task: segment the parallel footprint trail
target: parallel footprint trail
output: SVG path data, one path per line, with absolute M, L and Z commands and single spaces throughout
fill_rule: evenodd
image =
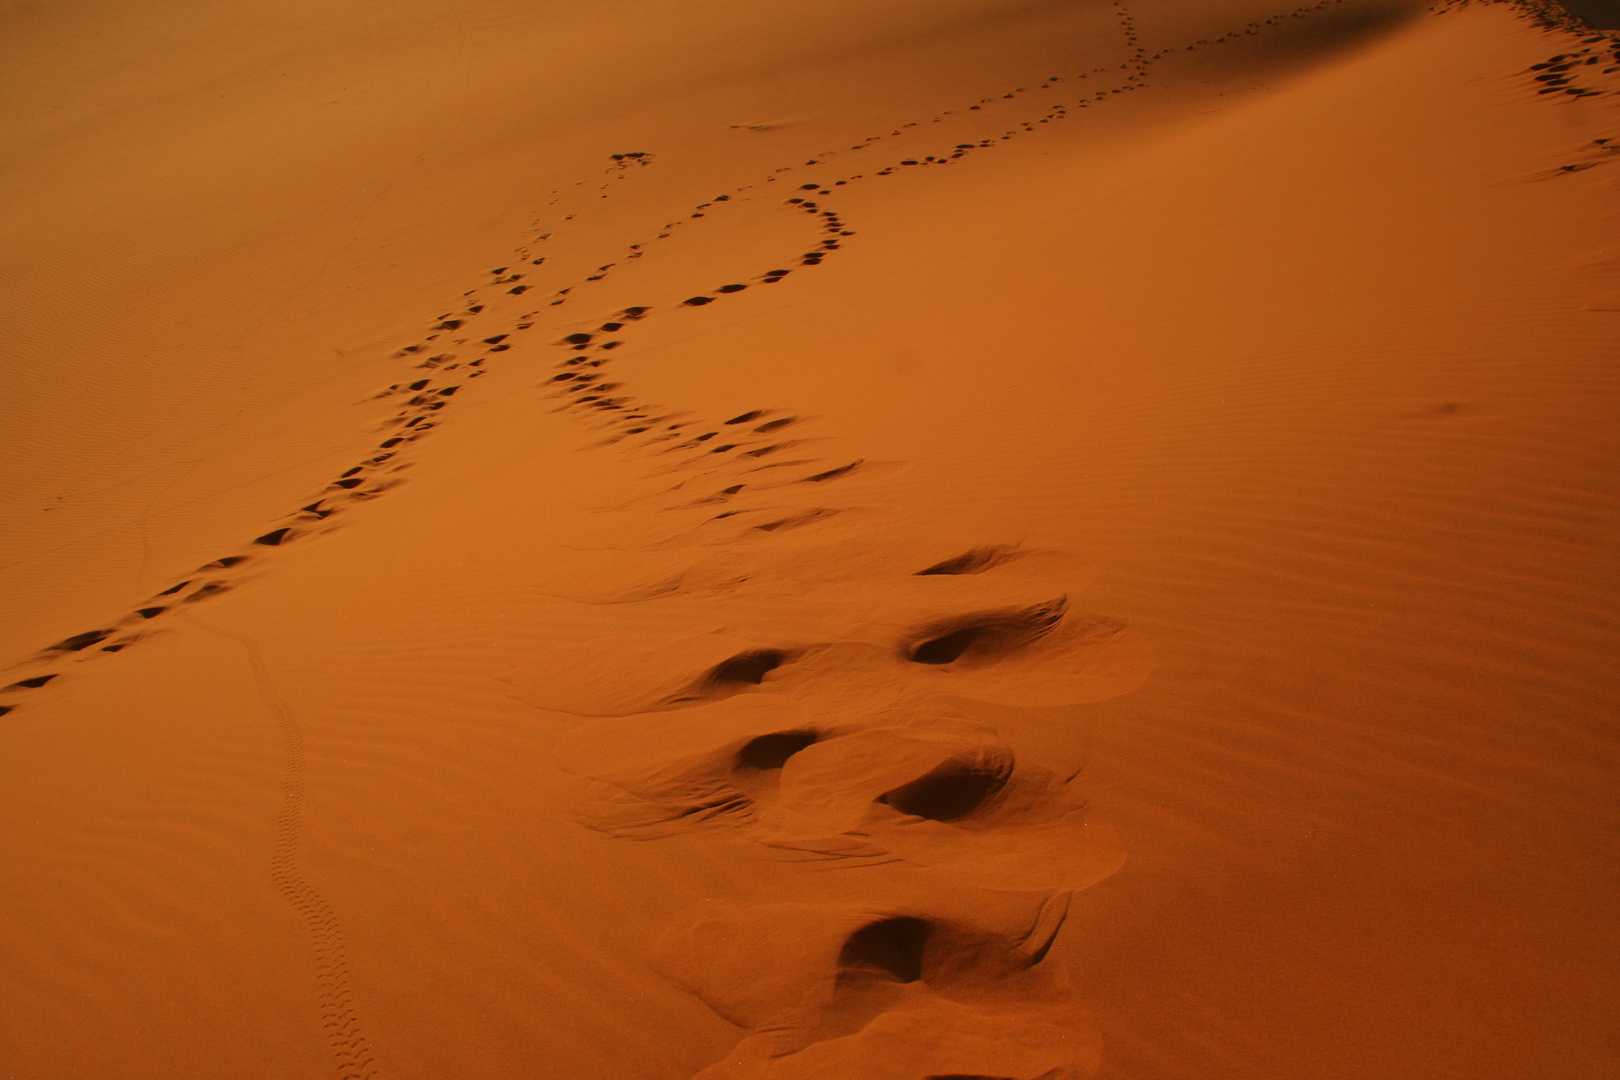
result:
M 36 667 L 119 652 L 138 641 L 154 621 L 230 590 L 265 551 L 322 531 L 322 523 L 400 484 L 406 451 L 441 424 L 445 411 L 465 384 L 484 375 L 498 355 L 514 348 L 513 335 L 536 327 L 539 310 L 522 313 L 506 329 L 479 338 L 452 338 L 448 345 L 471 345 L 483 355 L 463 363 L 453 352 L 431 352 L 436 342 L 471 325 L 489 306 L 477 299 L 482 290 L 504 285 L 503 295 L 522 296 L 533 288 L 516 266 L 541 266 L 548 260 L 534 251 L 554 234 L 545 230 L 517 248 L 520 263 L 493 268 L 489 280 L 464 292 L 464 304 L 436 316 L 423 339 L 392 354 L 395 359 L 417 359 L 430 374 L 392 384 L 376 397 L 409 396 L 385 426 L 399 429 L 368 455 L 237 553 L 212 561 L 107 625 L 71 635 L 15 666 Z M 1055 91 L 1059 85 L 1124 72 L 1118 83 L 1084 94 L 1070 104 L 1054 103 L 1044 115 L 1016 121 L 1001 134 L 956 144 L 933 155 L 912 155 L 869 173 L 855 173 L 829 183 L 800 184 L 820 197 L 844 186 L 927 166 L 950 165 L 1007 141 L 1149 86 L 1145 79 L 1152 66 L 1175 51 L 1192 51 L 1232 43 L 1343 4 L 1346 0 L 1328 0 L 1278 13 L 1219 35 L 1146 54 L 1126 0 L 1112 0 L 1127 55 L 1117 66 L 1095 68 L 1069 77 L 1051 76 L 1035 91 Z M 654 446 L 685 437 L 678 449 L 691 450 L 721 435 L 720 423 L 700 424 L 649 405 L 638 406 L 621 385 L 602 378 L 608 351 L 625 343 L 618 339 L 589 347 L 591 355 L 569 358 L 554 382 L 566 382 L 581 415 L 600 414 L 614 430 L 609 443 L 644 437 L 641 446 Z M 1558 7 L 1537 0 L 1491 0 L 1512 5 L 1547 30 L 1566 35 L 1586 32 L 1577 51 L 1557 54 L 1526 72 L 1538 92 L 1560 102 L 1620 92 L 1620 33 L 1595 33 Z M 611 276 L 614 269 L 651 253 L 655 243 L 675 237 L 675 230 L 737 202 L 734 194 L 722 194 L 696 207 L 688 219 L 672 221 L 572 285 L 556 289 L 548 303 L 551 307 L 579 300 L 576 290 Z M 816 248 L 797 257 L 799 268 L 819 265 L 855 233 L 836 211 L 800 196 L 783 204 L 822 218 L 825 237 Z M 869 150 L 884 140 L 924 131 L 915 120 L 841 150 L 830 149 L 798 166 L 780 167 L 762 181 L 772 184 L 798 169 L 823 166 L 842 153 Z M 651 154 L 635 151 L 611 155 L 596 197 L 608 198 L 613 183 L 654 162 Z M 1022 100 L 1031 88 L 1019 88 L 931 118 L 934 123 Z M 44 671 L 0 687 L 0 717 L 18 709 Z M 767 447 L 720 442 L 708 452 L 764 457 L 792 444 Z M 684 303 L 705 305 L 748 286 L 735 281 Z M 781 267 L 755 276 L 758 284 L 782 283 L 789 271 Z M 653 309 L 644 305 L 602 322 L 637 321 Z M 1442 0 L 1437 10 L 1459 5 L 1466 0 Z M 457 383 L 435 379 L 458 369 Z M 758 189 L 758 185 L 742 185 L 736 194 Z M 791 421 L 777 416 L 770 421 L 784 427 Z M 1583 161 L 1562 171 L 1591 167 Z M 570 212 L 555 229 L 578 216 Z

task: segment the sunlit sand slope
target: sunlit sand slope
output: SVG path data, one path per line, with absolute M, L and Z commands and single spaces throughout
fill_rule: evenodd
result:
M 941 4 L 651 5 L 280 10 L 157 7 L 106 16 L 13 13 L 24 109 L 11 119 L 13 361 L 0 740 L 5 857 L 0 1064 L 15 1077 L 639 1077 L 656 1080 L 1599 1078 L 1617 1072 L 1614 756 L 1615 319 L 1620 319 L 1620 52 L 1549 5 L 1026 3 Z

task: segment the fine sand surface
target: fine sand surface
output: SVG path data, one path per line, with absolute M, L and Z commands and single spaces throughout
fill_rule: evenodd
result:
M 278 3 L 11 4 L 5 7 L 6 412 L 0 541 L 0 1076 L 10 1080 L 241 1078 L 648 1080 L 1588 1080 L 1620 1076 L 1620 821 L 1615 740 L 1620 456 L 1620 39 L 1547 4 L 1378 0 L 930 0 Z M 1596 27 L 1620 22 L 1596 0 L 1577 8 Z

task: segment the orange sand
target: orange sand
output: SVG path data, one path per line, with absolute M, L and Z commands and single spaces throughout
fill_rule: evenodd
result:
M 722 3 L 214 5 L 173 1 L 5 11 L 8 390 L 0 567 L 4 622 L 0 1076 L 22 1080 L 341 1077 L 703 1080 L 1339 1080 L 1620 1078 L 1615 700 L 1620 248 L 1620 35 L 1590 31 L 1552 5 L 1333 0 L 1296 10 L 1241 0 Z

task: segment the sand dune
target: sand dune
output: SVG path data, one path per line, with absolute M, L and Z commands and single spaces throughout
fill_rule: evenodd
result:
M 1336 0 L 1271 8 L 1252 0 L 759 4 L 205 6 L 7 11 L 9 376 L 1 725 L 5 854 L 0 1071 L 15 1077 L 1085 1078 L 1581 1078 L 1618 1075 L 1614 682 L 1620 43 L 1604 5 Z

